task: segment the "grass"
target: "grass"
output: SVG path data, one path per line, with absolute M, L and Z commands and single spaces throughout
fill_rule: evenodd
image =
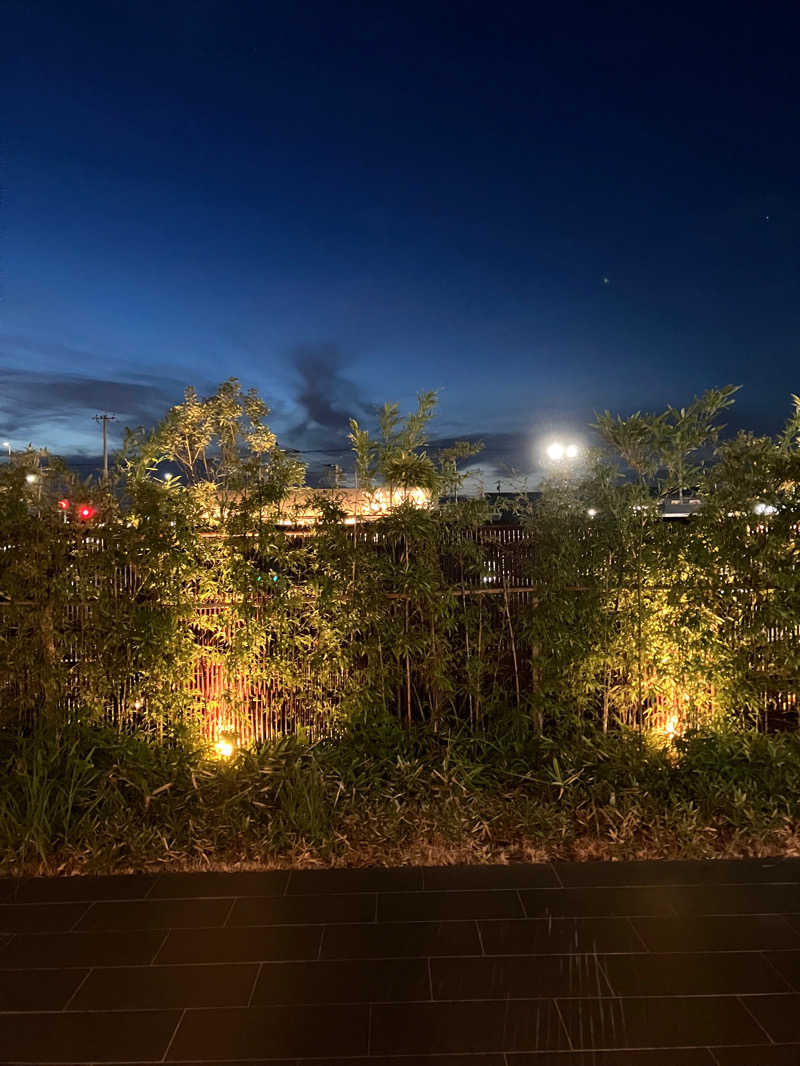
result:
M 491 732 L 405 730 L 386 719 L 351 723 L 337 738 L 315 743 L 291 737 L 220 763 L 187 733 L 177 733 L 164 745 L 89 724 L 0 737 L 0 868 L 6 873 L 90 872 L 324 864 L 337 865 L 525 861 L 558 858 L 711 857 L 800 853 L 800 737 L 794 734 L 772 735 L 720 730 L 694 733 L 666 746 L 634 733 L 594 734 L 568 728 L 544 738 L 521 726 L 499 723 Z

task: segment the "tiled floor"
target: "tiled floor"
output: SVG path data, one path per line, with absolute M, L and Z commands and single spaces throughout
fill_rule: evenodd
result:
M 762 862 L 565 864 L 470 868 L 226 873 L 98 878 L 0 880 L 0 1063 L 255 1063 L 435 1066 L 800 1066 L 800 860 Z

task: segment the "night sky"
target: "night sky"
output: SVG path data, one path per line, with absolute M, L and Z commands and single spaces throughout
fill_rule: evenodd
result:
M 798 18 L 787 5 L 694 5 L 682 15 L 644 2 L 626 6 L 514 3 L 240 3 L 230 0 L 46 3 L 13 0 L 3 6 L 2 346 L 0 350 L 0 438 L 72 455 L 89 470 L 99 449 L 98 410 L 117 413 L 115 426 L 153 423 L 190 383 L 205 392 L 230 375 L 258 388 L 270 404 L 280 443 L 349 466 L 341 450 L 349 414 L 368 421 L 375 404 L 390 398 L 409 408 L 418 389 L 441 388 L 440 436 L 478 436 L 488 443 L 483 464 L 493 482 L 504 465 L 536 472 L 536 444 L 545 434 L 580 432 L 597 409 L 633 410 L 682 403 L 712 384 L 742 384 L 735 423 L 777 430 L 800 383 L 797 371 L 800 328 L 800 141 L 797 135 Z

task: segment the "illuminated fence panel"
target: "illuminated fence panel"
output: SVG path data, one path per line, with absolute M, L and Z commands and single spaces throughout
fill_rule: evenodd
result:
M 302 728 L 314 736 L 326 731 L 351 679 L 341 666 L 310 667 L 310 657 L 286 636 L 278 650 L 265 620 L 263 644 L 242 668 L 230 654 L 236 634 L 229 603 L 198 602 L 189 606 L 192 653 L 186 673 L 175 679 L 190 714 L 211 741 L 223 730 L 233 729 L 246 741 L 264 741 Z M 515 626 L 534 610 L 544 590 L 530 577 L 536 542 L 530 530 L 519 526 L 495 525 L 457 533 L 443 547 L 442 572 L 449 589 L 442 594 L 486 605 L 486 624 L 502 634 L 511 620 Z M 114 625 L 113 615 L 103 616 L 95 601 L 66 605 L 60 628 L 61 701 L 68 713 L 84 707 L 83 691 L 103 693 L 99 713 L 121 728 L 147 727 L 153 709 L 139 696 L 140 681 L 133 668 L 126 673 L 123 661 L 113 663 L 114 682 L 105 683 L 113 665 L 105 663 L 104 626 Z M 774 610 L 769 591 L 750 590 L 752 603 L 729 628 L 728 639 L 746 661 L 756 699 L 760 727 L 771 730 L 796 726 L 799 688 L 795 664 L 800 643 L 800 626 Z M 714 706 L 714 691 L 696 692 L 688 709 L 677 685 L 648 697 L 642 723 L 669 734 L 675 722 L 690 727 Z M 132 565 L 124 564 L 104 572 L 120 604 L 143 603 L 142 580 Z M 34 691 L 36 679 L 29 666 L 14 676 L 13 670 L 0 677 L 0 696 L 4 709 L 13 708 L 18 693 Z M 502 642 L 496 668 L 510 700 L 514 700 L 516 664 L 508 641 Z M 453 549 L 459 536 L 471 540 L 480 550 L 481 566 L 463 574 Z M 36 622 L 25 615 L 24 605 L 5 604 L 0 623 L 12 627 Z M 524 692 L 537 683 L 528 659 L 520 665 L 518 680 Z M 381 551 L 381 542 L 373 528 L 353 534 Z M 86 597 L 104 578 L 99 570 L 80 585 Z M 35 703 L 19 698 L 18 705 L 26 708 L 22 718 L 30 723 L 36 716 Z M 401 610 L 402 596 L 386 591 L 386 610 Z M 593 591 L 585 586 L 570 588 L 569 595 L 581 596 Z M 105 548 L 99 540 L 89 547 L 95 559 Z M 158 602 L 146 606 L 157 614 Z

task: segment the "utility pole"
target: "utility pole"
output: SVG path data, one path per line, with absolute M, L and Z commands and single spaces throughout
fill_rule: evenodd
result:
M 104 481 L 107 482 L 109 474 L 108 467 L 108 455 L 107 428 L 108 422 L 115 420 L 116 416 L 105 413 L 94 416 L 94 420 L 99 424 L 102 423 L 103 433 L 103 457 Z

